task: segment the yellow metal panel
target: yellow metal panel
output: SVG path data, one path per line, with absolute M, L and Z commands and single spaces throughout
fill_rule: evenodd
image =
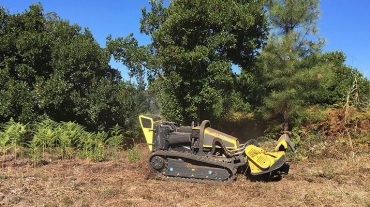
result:
M 151 117 L 143 115 L 140 115 L 139 117 L 139 121 L 145 137 L 147 143 L 150 151 L 152 151 L 152 147 L 153 143 L 152 144 L 153 138 L 153 136 L 154 124 L 161 121 L 162 120 L 158 120 L 154 121 Z M 147 126 L 145 127 L 144 128 L 141 117 L 142 118 L 150 120 L 150 125 L 149 127 Z
M 235 149 L 238 147 L 239 143 L 239 142 L 238 138 L 232 136 L 214 129 L 212 128 L 207 128 L 204 130 L 204 134 L 208 134 L 210 136 L 204 136 L 206 139 L 206 137 L 209 138 L 202 143 L 204 143 L 203 146 L 207 148 L 208 148 L 212 147 L 212 143 L 214 138 L 218 138 L 219 139 L 223 142 L 227 149 Z
M 269 168 L 270 166 L 270 161 L 266 156 L 263 149 L 253 145 L 250 145 L 246 147 L 245 151 L 247 156 L 248 156 L 248 160 L 251 160 L 253 163 L 254 164 L 263 170 L 265 170 Z
M 277 152 L 282 145 L 286 151 L 287 147 L 288 149 L 288 145 L 286 141 L 284 140 L 282 140 L 276 145 L 275 149 Z
M 267 152 L 261 148 L 258 147 L 253 145 L 250 145 L 246 147 L 245 152 L 248 158 L 248 163 L 250 167 L 252 173 L 259 173 L 267 170 L 278 161 L 281 157 L 285 155 L 285 151 L 271 152 Z

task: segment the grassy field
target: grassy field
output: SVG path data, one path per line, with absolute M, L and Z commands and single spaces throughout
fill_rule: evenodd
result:
M 191 206 L 316 206 L 370 206 L 370 158 L 369 153 L 357 154 L 353 157 L 339 159 L 327 158 L 291 162 L 290 172 L 279 181 L 273 182 L 251 182 L 241 174 L 234 183 L 193 183 L 157 180 L 151 178 L 146 162 L 149 152 L 144 148 L 142 152 L 144 158 L 138 162 L 129 162 L 126 155 L 127 151 L 121 153 L 121 157 L 118 161 L 90 162 L 85 159 L 61 160 L 50 162 L 45 162 L 43 166 L 34 167 L 26 160 L 20 159 L 14 160 L 8 157 L 0 170 L 0 206 L 42 206 L 46 207 L 67 206 L 172 206 L 182 207 Z

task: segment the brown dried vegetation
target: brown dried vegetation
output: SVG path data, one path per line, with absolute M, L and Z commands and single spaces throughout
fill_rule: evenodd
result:
M 314 162 L 292 163 L 290 174 L 285 176 L 280 182 L 252 182 L 240 175 L 235 183 L 204 184 L 148 179 L 149 172 L 144 159 L 141 163 L 131 163 L 124 159 L 117 162 L 111 161 L 96 163 L 92 163 L 85 160 L 66 160 L 50 163 L 41 167 L 33 167 L 20 161 L 11 163 L 0 171 L 0 206 L 369 206 L 370 184 L 370 166 L 368 153 L 351 158 L 342 160 L 326 159 Z
M 331 115 L 324 121 L 317 124 L 316 130 L 326 133 L 327 140 L 317 141 L 306 134 L 302 139 L 299 147 L 307 149 L 306 153 L 307 159 L 302 159 L 296 154 L 289 153 L 290 165 L 290 172 L 279 181 L 273 182 L 252 182 L 240 174 L 235 183 L 191 183 L 168 180 L 156 180 L 151 178 L 146 162 L 146 158 L 150 152 L 144 147 L 140 148 L 144 158 L 137 162 L 130 162 L 127 158 L 127 151 L 122 152 L 119 160 L 99 162 L 90 162 L 84 159 L 62 160 L 45 162 L 44 165 L 35 167 L 25 159 L 14 159 L 10 156 L 0 159 L 5 161 L 0 169 L 0 206 L 42 206 L 46 207 L 63 206 L 174 206 L 182 207 L 191 206 L 334 206 L 370 206 L 370 159 L 368 145 L 368 138 L 361 142 L 361 137 L 355 137 L 353 121 L 345 123 L 354 144 L 349 148 L 348 137 L 340 124 L 340 114 L 330 111 Z M 368 117 L 364 115 L 357 120 L 357 133 L 360 129 L 366 135 L 369 131 Z M 264 148 L 270 148 L 273 143 L 264 143 Z M 314 126 L 307 126 L 304 131 L 309 131 Z
M 23 160 L 9 161 L 6 167 L 0 169 L 0 206 L 121 206 L 370 206 L 370 158 L 368 153 L 359 154 L 354 157 L 340 160 L 333 158 L 302 162 L 292 162 L 290 173 L 277 182 L 251 182 L 241 174 L 235 183 L 227 183 L 203 184 L 149 179 L 149 173 L 145 159 L 137 163 L 130 163 L 123 152 L 121 160 L 94 163 L 83 160 L 66 160 L 50 163 L 40 167 L 33 167 Z

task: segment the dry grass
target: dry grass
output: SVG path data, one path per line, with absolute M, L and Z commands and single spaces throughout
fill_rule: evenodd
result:
M 193 206 L 319 206 L 370 206 L 370 159 L 369 154 L 356 155 L 354 159 L 349 158 L 341 160 L 325 159 L 312 162 L 306 162 L 292 163 L 290 174 L 285 176 L 280 182 L 251 182 L 241 175 L 235 183 L 203 184 L 171 181 L 164 181 L 148 179 L 149 172 L 144 158 L 141 162 L 130 163 L 123 154 L 118 162 L 111 161 L 95 163 L 84 160 L 67 160 L 55 162 L 39 167 L 33 167 L 21 161 L 9 161 L 8 166 L 0 169 L 0 206 L 43 206 L 47 207 L 60 206 L 174 206 L 182 207 Z

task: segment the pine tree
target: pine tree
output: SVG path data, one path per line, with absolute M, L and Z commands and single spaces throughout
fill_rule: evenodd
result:
M 263 109 L 264 113 L 267 118 L 277 118 L 283 120 L 283 130 L 286 131 L 290 129 L 289 123 L 292 123 L 302 115 L 302 106 L 313 104 L 320 94 L 319 91 L 326 87 L 330 76 L 324 67 L 315 65 L 324 42 L 323 39 L 318 37 L 318 30 L 316 24 L 320 14 L 318 0 L 271 0 L 268 4 L 268 12 L 270 24 L 272 28 L 267 45 L 264 47 L 259 60 L 259 65 L 263 70 L 263 81 L 265 89 L 268 95 L 264 98 L 263 105 Z

